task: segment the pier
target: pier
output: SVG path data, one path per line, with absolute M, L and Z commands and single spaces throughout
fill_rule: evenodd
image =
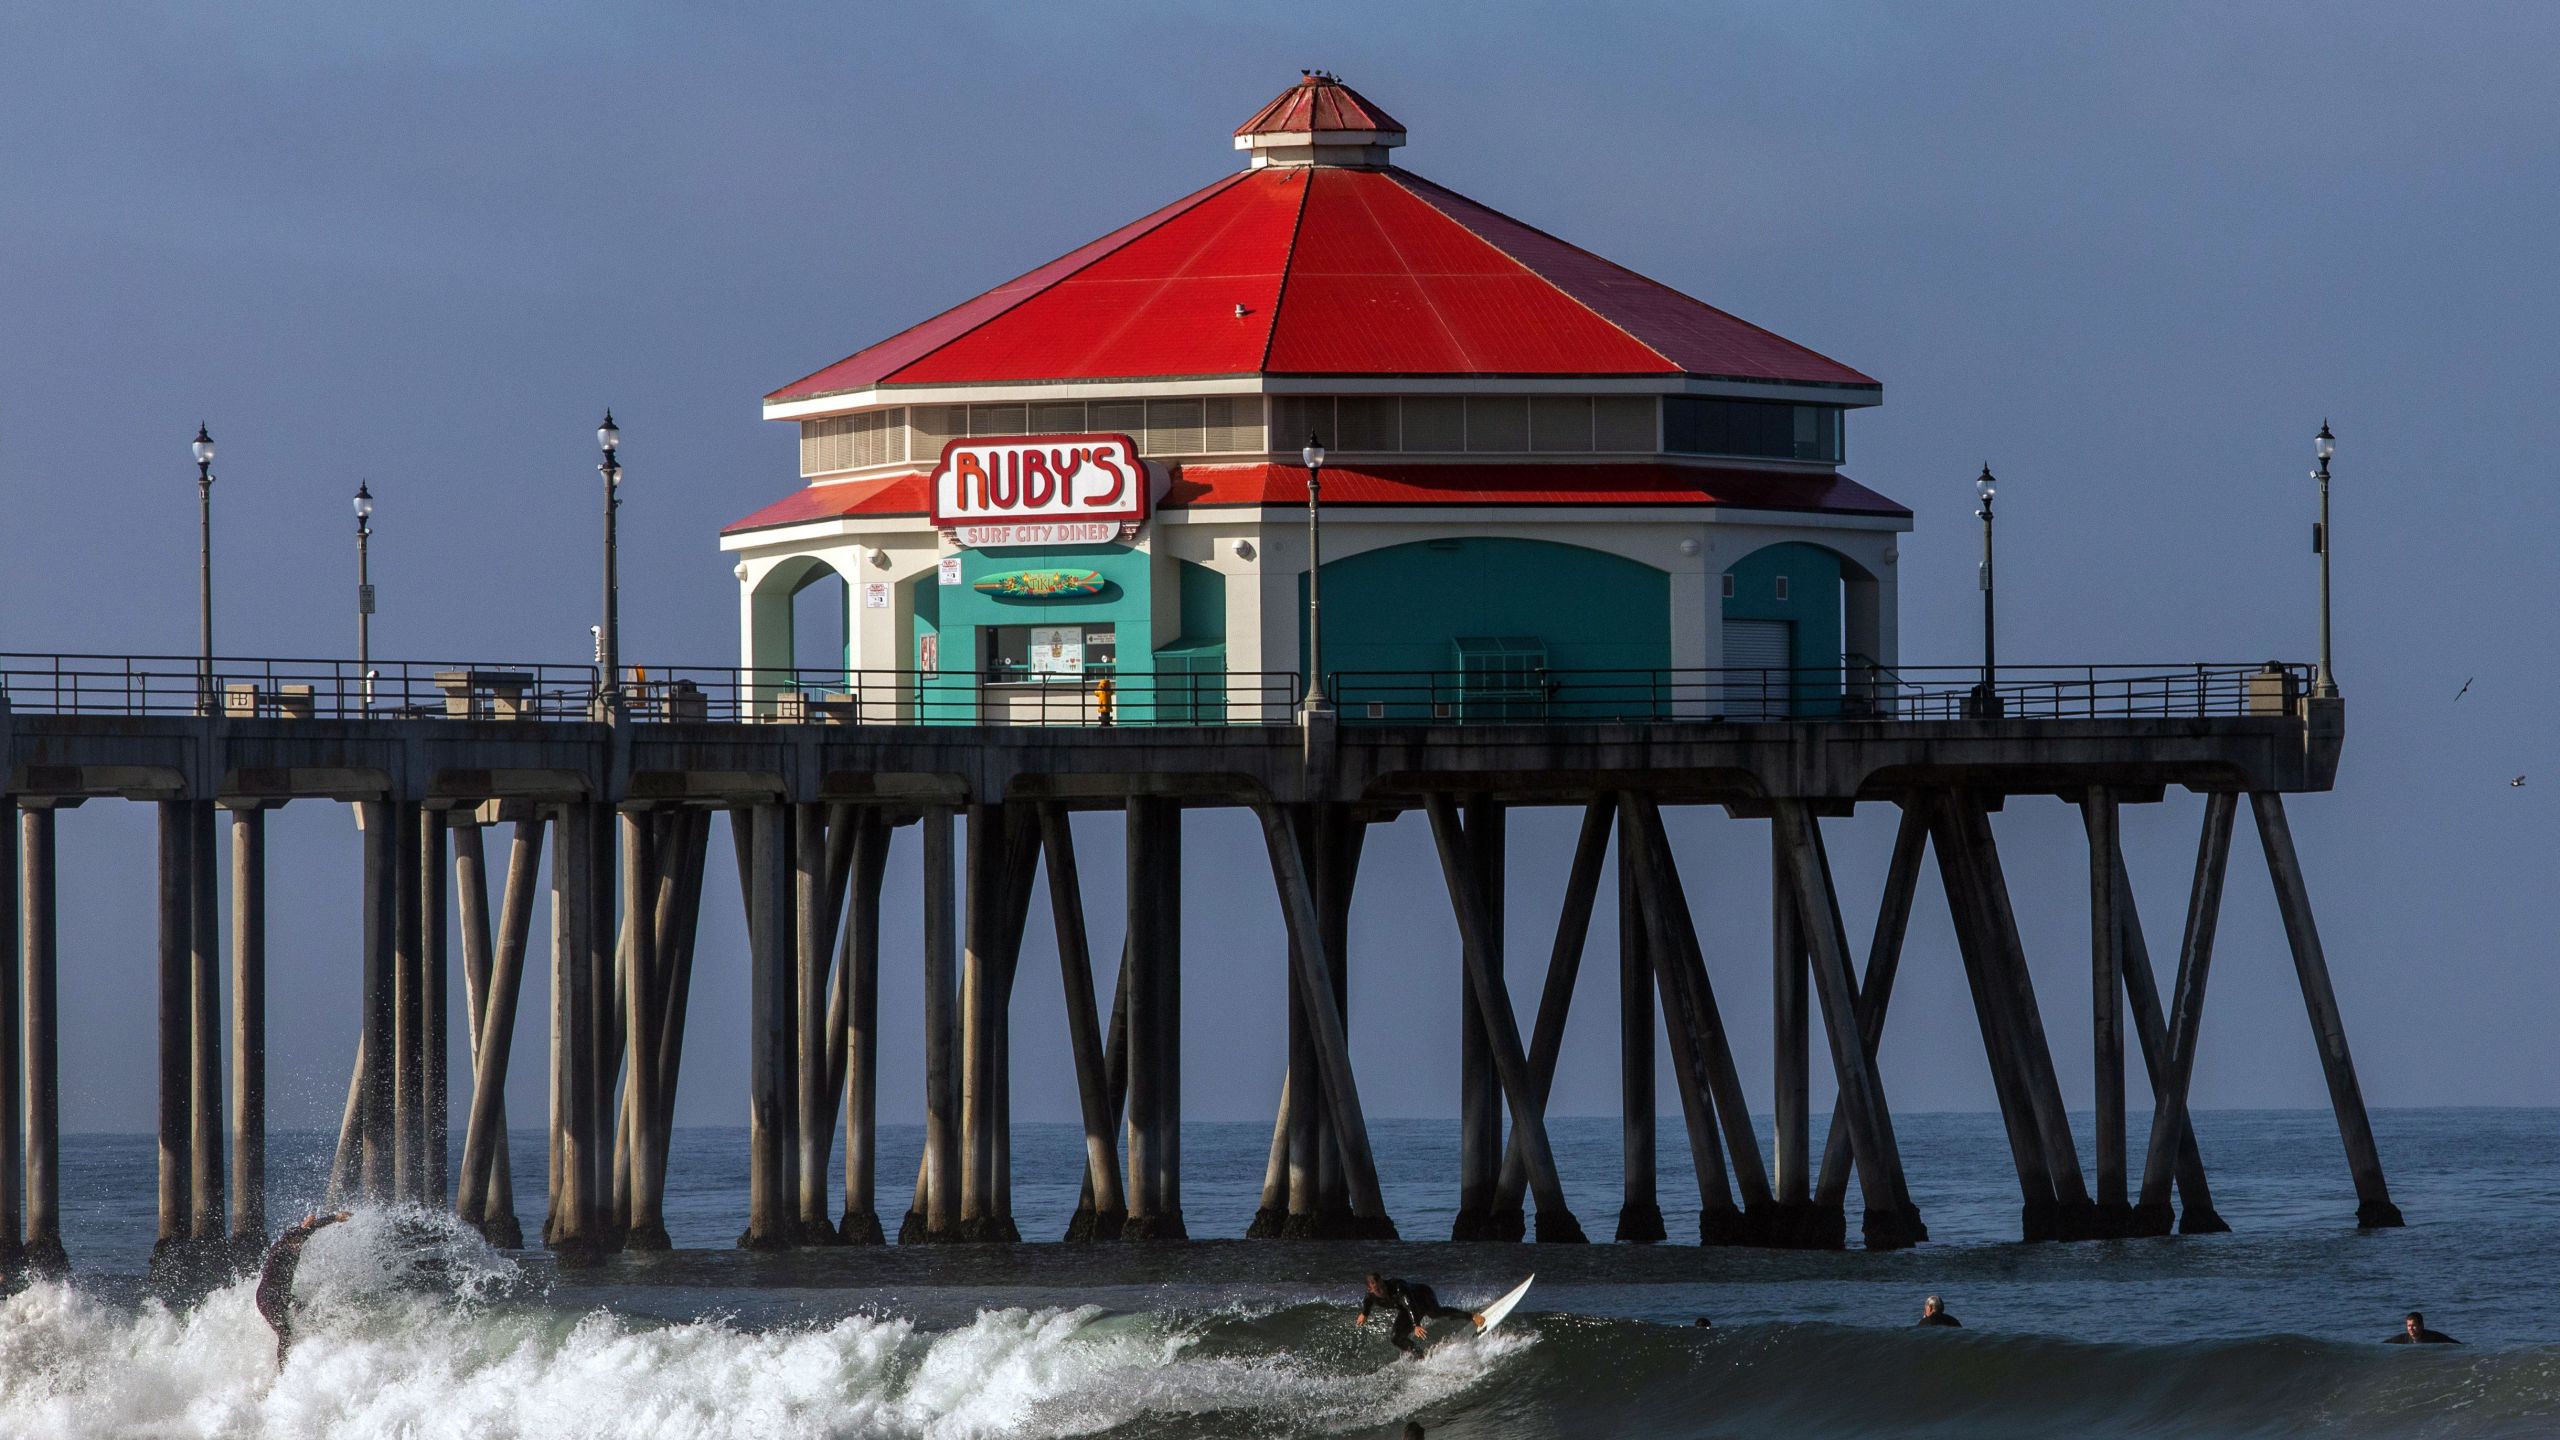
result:
M 568 1262 L 667 1247 L 661 1198 L 699 937 L 742 927 L 751 969 L 751 1179 L 738 1204 L 742 1247 L 1183 1239 L 1181 944 L 1184 816 L 1215 807 L 1254 814 L 1287 934 L 1287 1056 L 1254 1236 L 1390 1239 L 1346 1030 L 1347 932 L 1365 828 L 1411 811 L 1428 815 L 1464 974 L 1459 1239 L 1659 1242 L 1694 1190 L 1699 1244 L 1841 1248 L 1853 1183 L 1868 1249 L 1904 1248 L 1928 1235 L 1906 1187 L 1879 1050 L 1924 861 L 1935 857 L 2015 1167 L 2023 1238 L 2060 1241 L 2223 1229 L 2186 1113 L 2225 874 L 2242 809 L 2268 866 L 2343 1144 L 2357 1224 L 2396 1226 L 2284 803 L 2332 785 L 2343 740 L 2343 700 L 2311 695 L 2307 667 L 2267 664 L 1825 672 L 1542 673 L 1498 706 L 1435 701 L 1465 676 L 1332 674 L 1338 710 L 1308 712 L 1295 673 L 1126 678 L 1110 706 L 1061 686 L 1053 713 L 953 699 L 916 674 L 633 668 L 613 687 L 590 667 L 343 663 L 0 655 L 0 834 L 0 1261 L 42 1270 L 68 1263 L 60 1212 L 57 826 L 92 802 L 157 806 L 158 1269 L 236 1262 L 264 1245 L 266 812 L 291 803 L 350 806 L 362 855 L 363 944 L 344 972 L 364 998 L 332 1187 L 346 1199 L 448 1206 L 499 1245 L 537 1238 Z M 1995 832 L 2006 800 L 2058 795 L 2085 817 L 2098 1124 L 2087 1168 L 2068 1127 L 2046 1032 L 2078 1006 L 2035 993 Z M 1010 1207 L 1010 1015 L 1023 936 L 1045 891 L 1061 964 L 1085 1148 L 1084 1199 L 1063 1237 L 1021 1236 Z M 1768 828 L 1776 1048 L 1766 1154 L 1731 1049 L 1714 979 L 1753 958 L 1702 946 L 1665 812 L 1692 806 Z M 1569 1212 L 1543 1121 L 1591 917 L 1616 904 L 1626 1191 L 1615 1219 Z M 922 967 L 927 1146 L 913 1186 L 876 1170 L 879 1050 L 881 966 Z M 2176 789 L 2206 797 L 2183 930 L 2158 963 L 2136 917 L 2118 815 Z M 1526 806 L 1578 812 L 1580 832 L 1544 972 L 1504 954 L 1505 817 Z M 922 847 L 922 953 L 883 954 L 879 921 L 890 848 Z M 1836 874 L 1823 827 L 1867 805 L 1900 815 L 1887 874 Z M 1118 811 L 1128 859 L 1118 888 L 1078 868 L 1069 814 Z M 1655 1150 L 1655 1042 L 1667 1045 L 1691 1175 L 1669 1179 Z M 503 1120 L 509 1083 L 548 1089 L 548 1155 L 510 1156 Z M 703 874 L 731 850 L 747 902 L 739 916 L 703 914 Z M 1098 985 L 1087 920 L 1105 905 L 1125 906 L 1127 943 Z M 552 1179 L 538 1232 L 521 1228 L 511 1175 L 540 1162 Z M 1831 701 L 1774 718 L 1736 698 L 1819 681 Z M 1826 1134 L 1814 1134 L 1806 1095 L 1819 1046 L 1840 1096 Z M 2123 1068 L 2138 1059 L 2156 1099 L 2146 1129 L 2129 1125 Z M 511 1053 L 522 1006 L 548 1005 L 548 1053 Z M 1873 934 L 1846 931 L 1842 894 L 1879 895 Z M 445 1070 L 452 1025 L 468 1036 L 465 1073 Z M 452 1171 L 447 1115 L 467 1116 Z M 226 829 L 231 906 L 217 903 Z M 465 1005 L 448 1007 L 457 951 Z

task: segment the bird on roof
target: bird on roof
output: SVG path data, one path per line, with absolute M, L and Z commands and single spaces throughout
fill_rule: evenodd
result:
M 2454 698 L 2457 703 L 2471 687 L 2475 677 L 2467 678 L 2466 679 Z

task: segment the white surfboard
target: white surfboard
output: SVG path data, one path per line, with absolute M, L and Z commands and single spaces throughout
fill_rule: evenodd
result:
M 1535 1278 L 1533 1273 L 1516 1287 L 1489 1304 L 1482 1310 L 1475 1330 L 1479 1335 L 1491 1332 L 1512 1312 L 1529 1290 Z

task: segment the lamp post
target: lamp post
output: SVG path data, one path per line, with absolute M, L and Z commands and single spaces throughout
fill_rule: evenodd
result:
M 211 465 L 215 455 L 215 446 L 205 425 L 200 422 L 199 431 L 191 444 L 191 451 L 199 472 L 200 528 L 199 605 L 199 713 L 213 714 L 214 689 L 212 655 L 213 651 L 210 575 L 210 488 L 213 481 Z
M 619 431 L 609 409 L 596 432 L 601 455 L 598 470 L 604 481 L 604 605 L 598 645 L 601 676 L 598 699 L 602 718 L 615 718 L 620 706 L 618 651 L 618 574 L 617 533 L 618 488 L 623 472 L 618 459 Z
M 1301 456 L 1309 475 L 1308 527 L 1310 554 L 1308 581 L 1308 685 L 1303 708 L 1307 717 L 1330 716 L 1334 707 L 1323 691 L 1321 648 L 1320 598 L 1321 547 L 1320 542 L 1320 514 L 1321 472 L 1327 456 L 1319 436 L 1311 432 Z
M 2318 464 L 2313 474 L 2320 486 L 2320 517 L 2314 533 L 2314 547 L 2320 561 L 2320 622 L 2318 670 L 2313 691 L 2316 698 L 2337 698 L 2340 692 L 2335 681 L 2332 660 L 2330 533 L 2330 484 L 2329 463 L 2337 444 L 2326 418 L 2315 438 L 2315 452 Z
M 357 640 L 360 693 L 364 708 L 369 711 L 372 699 L 372 672 L 369 662 L 369 633 L 370 619 L 375 610 L 375 592 L 369 581 L 369 553 L 370 519 L 375 506 L 367 484 L 361 481 L 353 500 L 356 523 L 358 561 Z
M 1994 566 L 1994 499 L 1996 492 L 1996 480 L 1986 463 L 1975 483 L 1979 502 L 1977 514 L 1983 525 L 1983 544 L 1979 575 L 1983 609 L 1983 655 L 1982 678 L 1976 692 L 1976 718 L 1998 718 L 2004 710 L 1996 685 L 1995 575 Z

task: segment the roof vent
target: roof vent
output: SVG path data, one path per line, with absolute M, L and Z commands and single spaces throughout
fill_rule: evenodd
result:
M 1324 165 L 1383 168 L 1388 164 L 1387 151 L 1407 142 L 1403 125 L 1329 72 L 1308 69 L 1298 83 L 1289 87 L 1235 131 L 1234 147 L 1249 153 L 1251 167 Z

